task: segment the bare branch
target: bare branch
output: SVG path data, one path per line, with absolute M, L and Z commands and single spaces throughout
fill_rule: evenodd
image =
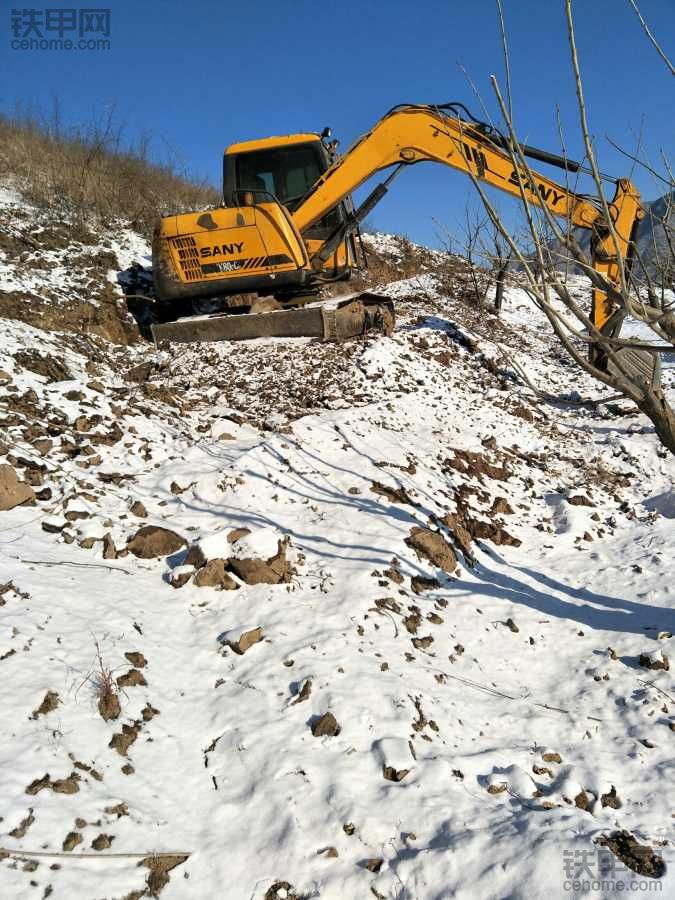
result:
M 648 38 L 669 69 L 672 76 L 675 75 L 675 68 L 649 28 L 636 3 L 635 0 L 629 0 L 629 1 L 635 12 Z

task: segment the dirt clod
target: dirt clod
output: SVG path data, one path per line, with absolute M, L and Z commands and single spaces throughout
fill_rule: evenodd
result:
M 75 831 L 70 831 L 64 840 L 62 846 L 63 851 L 68 852 L 72 851 L 73 849 L 83 841 L 82 835 Z
M 453 549 L 441 534 L 426 528 L 418 527 L 413 527 L 408 538 L 405 539 L 406 544 L 414 550 L 419 557 L 428 561 L 438 568 L 447 573 L 453 573 L 457 565 L 457 559 Z
M 136 686 L 146 686 L 147 682 L 143 674 L 140 670 L 133 668 L 117 678 L 117 684 L 119 688 L 124 688 Z
M 607 848 L 625 865 L 630 869 L 640 875 L 653 878 L 659 878 L 665 873 L 665 862 L 653 850 L 651 846 L 640 844 L 634 836 L 627 831 L 623 830 L 607 835 L 603 835 L 597 839 L 596 843 Z
M 137 669 L 144 668 L 147 664 L 147 660 L 141 652 L 135 651 L 129 651 L 124 654 L 125 658 Z
M 35 719 L 39 716 L 48 714 L 57 708 L 61 701 L 60 701 L 58 693 L 53 691 L 48 691 L 39 707 L 32 712 L 31 719 Z
M 94 850 L 100 851 L 110 848 L 114 839 L 114 836 L 105 834 L 100 834 L 92 841 L 91 846 Z

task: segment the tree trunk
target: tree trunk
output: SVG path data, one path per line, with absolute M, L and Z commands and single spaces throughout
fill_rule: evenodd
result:
M 509 261 L 507 261 L 501 265 L 497 272 L 494 305 L 495 312 L 499 313 L 502 308 L 503 297 L 506 273 L 509 265 Z
M 655 427 L 656 432 L 661 442 L 675 456 L 675 414 L 666 399 L 663 390 L 659 388 L 655 389 L 647 389 L 642 398 L 637 404 L 638 408 L 651 420 Z

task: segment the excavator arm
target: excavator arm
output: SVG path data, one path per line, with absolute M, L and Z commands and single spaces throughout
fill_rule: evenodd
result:
M 316 268 L 320 266 L 344 237 L 350 225 L 355 227 L 385 193 L 388 184 L 403 167 L 425 161 L 440 163 L 472 175 L 484 182 L 521 199 L 521 182 L 530 202 L 547 208 L 554 214 L 565 219 L 569 226 L 592 230 L 592 266 L 613 284 L 620 285 L 620 264 L 630 265 L 635 227 L 644 214 L 637 189 L 626 179 L 618 180 L 609 206 L 617 241 L 611 235 L 599 201 L 576 193 L 545 176 L 535 173 L 517 172 L 509 154 L 499 147 L 497 142 L 505 142 L 501 134 L 486 132 L 485 127 L 448 114 L 444 107 L 406 105 L 394 108 L 354 144 L 317 181 L 292 215 L 296 226 L 302 234 L 374 174 L 397 166 L 384 184 L 379 186 L 345 226 L 328 239 L 311 260 Z M 614 306 L 603 291 L 594 289 L 591 321 L 600 331 L 614 320 Z M 580 165 L 533 148 L 522 147 L 525 154 L 576 172 Z

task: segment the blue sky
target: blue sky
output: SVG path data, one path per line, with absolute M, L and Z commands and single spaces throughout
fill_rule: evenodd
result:
M 459 66 L 463 65 L 481 92 L 491 114 L 496 115 L 488 76 L 504 74 L 495 0 L 415 0 L 320 0 L 247 0 L 243 2 L 110 0 L 111 50 L 12 50 L 11 11 L 17 4 L 7 3 L 0 17 L 0 110 L 11 111 L 17 102 L 47 108 L 57 94 L 64 121 L 76 124 L 103 117 L 111 106 L 131 139 L 143 129 L 152 134 L 154 152 L 174 154 L 194 174 L 219 182 L 223 147 L 236 140 L 332 126 L 344 149 L 394 104 L 461 100 L 474 110 L 480 105 Z M 642 126 L 646 157 L 658 165 L 660 147 L 672 156 L 674 146 L 673 79 L 648 43 L 627 0 L 575 0 L 577 36 L 593 130 L 599 142 L 601 168 L 617 176 L 630 174 L 630 164 L 606 143 L 606 134 L 632 151 Z M 554 106 L 559 105 L 570 157 L 582 154 L 566 36 L 562 0 L 503 0 L 510 45 L 516 121 L 522 141 L 556 151 L 560 147 Z M 372 216 L 379 229 L 406 233 L 415 240 L 435 243 L 435 219 L 453 230 L 474 190 L 464 175 L 429 163 L 404 173 Z M 641 11 L 671 57 L 675 56 L 675 0 L 640 0 Z M 637 170 L 633 177 L 647 199 L 661 192 L 651 177 Z M 499 205 L 505 211 L 516 204 L 504 196 Z M 61 0 L 54 7 L 79 9 L 78 5 Z

